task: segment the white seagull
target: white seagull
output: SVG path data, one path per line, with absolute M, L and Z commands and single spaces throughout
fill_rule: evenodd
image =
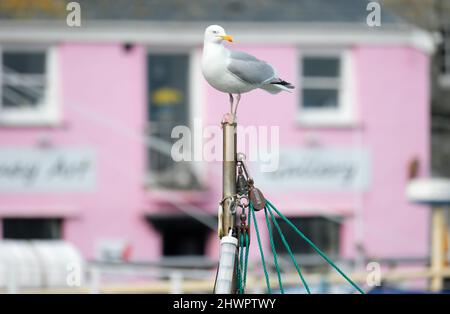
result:
M 251 55 L 244 52 L 230 50 L 224 47 L 223 41 L 233 42 L 233 38 L 227 34 L 222 26 L 212 25 L 205 29 L 202 62 L 202 71 L 205 78 L 211 86 L 220 91 L 229 94 L 231 113 L 226 115 L 226 120 L 230 122 L 234 122 L 238 105 L 242 94 L 258 88 L 262 89 L 272 94 L 276 94 L 282 91 L 287 91 L 294 88 L 293 85 L 279 78 L 271 65 Z M 233 111 L 234 99 L 233 94 L 237 94 L 237 101 Z

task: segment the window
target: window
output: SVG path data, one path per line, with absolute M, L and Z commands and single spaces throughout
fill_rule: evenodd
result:
M 351 98 L 350 89 L 349 61 L 346 53 L 342 52 L 328 52 L 319 51 L 315 52 L 303 52 L 300 61 L 301 84 L 299 114 L 299 122 L 304 125 L 321 126 L 333 126 L 337 125 L 348 124 L 352 122 Z
M 339 254 L 339 247 L 340 241 L 339 237 L 340 229 L 340 223 L 333 219 L 322 217 L 295 217 L 293 218 L 289 218 L 293 224 L 301 230 L 315 244 L 328 255 L 335 256 Z M 307 243 L 298 237 L 298 234 L 283 220 L 277 217 L 277 222 L 294 254 L 313 254 L 316 252 Z M 280 254 L 286 254 L 288 253 L 284 246 L 282 241 L 275 227 L 273 227 L 273 234 L 274 240 L 277 250 Z
M 163 237 L 163 255 L 166 256 L 201 256 L 205 255 L 206 239 L 207 234 L 203 231 L 191 229 L 192 230 L 182 230 L 175 232 L 166 232 Z
M 148 68 L 148 113 L 150 144 L 148 152 L 149 183 L 155 187 L 170 189 L 192 189 L 200 186 L 191 163 L 184 161 L 175 162 L 171 156 L 171 147 L 176 140 L 171 137 L 172 129 L 180 125 L 190 127 L 190 91 L 190 68 L 191 57 L 189 53 L 150 53 L 147 60 Z
M 444 29 L 441 31 L 442 37 L 442 42 L 440 46 L 440 52 L 438 56 L 438 58 L 440 61 L 440 70 L 441 74 L 440 81 L 441 85 L 445 87 L 450 87 L 450 29 Z
M 62 223 L 62 219 L 54 218 L 4 218 L 3 221 L 3 239 L 18 239 L 22 240 L 39 239 L 61 239 L 62 237 L 61 229 Z
M 182 214 L 176 215 L 153 214 L 153 215 L 147 217 L 149 222 L 162 234 L 162 254 L 165 256 L 201 256 L 205 255 L 205 250 L 207 242 L 212 230 L 201 222 L 190 216 Z M 202 218 L 214 222 L 217 218 L 212 215 L 206 215 Z
M 42 47 L 32 47 L 24 46 L 16 47 L 15 46 L 0 46 L 0 62 L 1 66 L 0 71 L 0 124 L 20 125 L 25 124 L 45 124 L 54 123 L 57 117 L 55 107 L 55 100 L 54 57 L 53 49 Z

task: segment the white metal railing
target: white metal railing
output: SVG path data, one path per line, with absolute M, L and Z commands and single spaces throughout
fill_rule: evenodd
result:
M 215 263 L 209 262 L 196 268 L 189 268 L 177 266 L 166 266 L 159 263 L 110 263 L 92 262 L 87 264 L 85 272 L 85 280 L 78 286 L 34 287 L 20 286 L 14 272 L 7 272 L 8 276 L 6 286 L 0 288 L 0 293 L 89 293 L 93 294 L 104 293 L 213 293 L 214 279 L 216 272 Z M 381 281 L 405 288 L 414 288 L 418 280 L 422 280 L 418 289 L 426 290 L 427 285 L 427 279 L 437 275 L 450 278 L 450 267 L 445 268 L 438 275 L 424 264 L 414 259 L 411 267 L 403 262 L 400 266 L 388 268 L 393 261 L 382 263 Z M 339 274 L 325 268 L 320 271 L 316 267 L 307 266 L 303 269 L 305 277 L 313 293 L 329 293 L 335 291 L 342 293 L 353 293 L 352 289 Z M 247 288 L 246 293 L 264 293 L 266 289 L 260 262 L 250 262 L 248 270 Z M 296 293 L 304 293 L 303 288 L 295 270 L 290 268 L 282 268 L 284 290 Z M 366 284 L 369 272 L 364 269 L 357 270 L 349 267 L 349 276 L 368 290 L 372 289 Z M 275 274 L 271 271 L 270 281 L 272 288 L 276 290 L 279 286 Z M 266 259 L 270 261 L 270 255 Z

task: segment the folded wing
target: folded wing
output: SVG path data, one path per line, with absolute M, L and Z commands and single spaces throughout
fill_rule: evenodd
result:
M 258 59 L 251 55 L 244 52 L 236 51 L 230 51 L 230 60 L 228 65 L 227 70 L 240 79 L 245 82 L 249 84 L 256 85 L 260 85 L 269 83 L 277 80 L 275 72 L 271 65 L 263 61 Z

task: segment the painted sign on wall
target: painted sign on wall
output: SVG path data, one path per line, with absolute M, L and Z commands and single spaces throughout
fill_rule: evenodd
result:
M 350 190 L 366 190 L 370 182 L 370 157 L 367 150 L 359 148 L 309 148 L 305 149 L 295 148 L 290 149 L 282 149 L 280 152 L 279 167 L 276 171 L 263 173 L 257 171 L 257 166 L 252 173 L 255 178 L 255 183 L 262 188 L 273 188 L 303 190 L 335 191 Z
M 0 149 L 0 192 L 54 191 L 90 191 L 95 187 L 96 177 L 96 160 L 94 150 L 84 148 L 44 149 L 20 148 L 7 148 L 5 149 Z

